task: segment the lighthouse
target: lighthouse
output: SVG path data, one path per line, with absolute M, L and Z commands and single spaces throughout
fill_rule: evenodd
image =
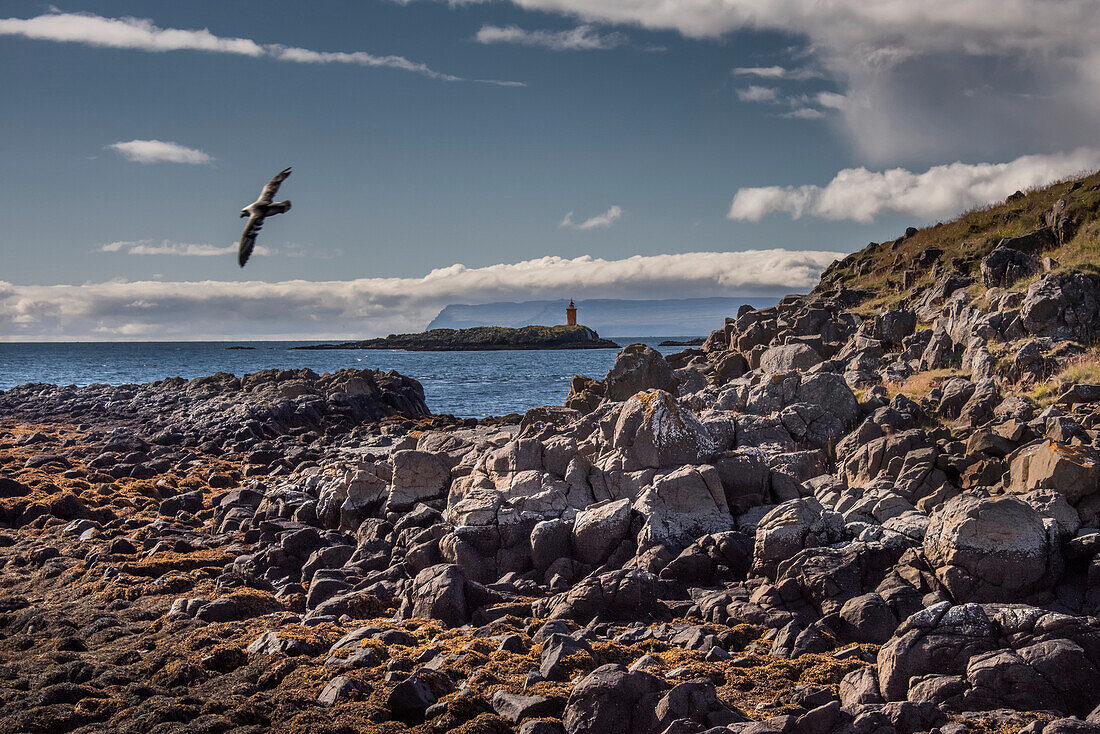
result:
M 577 310 L 574 303 L 571 299 L 566 309 L 567 325 L 570 326 L 577 326 Z

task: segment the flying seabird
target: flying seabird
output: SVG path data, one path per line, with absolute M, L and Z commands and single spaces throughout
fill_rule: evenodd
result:
M 263 225 L 265 218 L 271 216 L 289 211 L 292 203 L 288 200 L 277 202 L 272 201 L 281 184 L 291 173 L 292 168 L 288 167 L 276 175 L 266 184 L 257 200 L 253 203 L 241 210 L 241 218 L 248 217 L 248 222 L 239 242 L 238 258 L 239 266 L 243 268 L 253 250 L 256 238 Z

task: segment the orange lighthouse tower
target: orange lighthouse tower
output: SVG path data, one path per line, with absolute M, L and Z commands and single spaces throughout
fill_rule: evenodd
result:
M 566 309 L 567 325 L 572 326 L 577 325 L 577 310 L 574 303 L 571 299 Z

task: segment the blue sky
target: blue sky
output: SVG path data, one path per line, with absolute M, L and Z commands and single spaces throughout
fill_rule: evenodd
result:
M 0 225 L 0 339 L 348 335 L 413 328 L 447 303 L 573 295 L 577 297 L 734 295 L 805 290 L 831 257 L 1037 183 L 1100 164 L 1089 144 L 1097 132 L 1096 5 L 1068 0 L 1057 17 L 1033 22 L 1025 34 L 1016 26 L 1037 12 L 1033 0 L 1011 0 L 992 18 L 987 1 L 929 2 L 920 18 L 893 1 L 870 13 L 857 2 L 786 2 L 797 14 L 757 1 L 532 0 L 454 4 L 355 0 L 350 2 L 83 2 L 61 6 L 9 0 L 0 11 Z M 230 251 L 243 225 L 236 213 L 286 164 L 295 168 L 280 194 L 294 210 L 269 221 L 260 236 L 261 250 L 242 271 Z M 147 141 L 173 142 L 176 160 L 147 162 L 156 150 Z

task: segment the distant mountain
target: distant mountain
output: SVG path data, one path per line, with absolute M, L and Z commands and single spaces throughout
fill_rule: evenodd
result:
M 705 335 L 722 326 L 727 316 L 733 316 L 742 304 L 748 303 L 757 308 L 775 305 L 777 298 L 714 298 L 651 300 L 590 299 L 576 302 L 579 323 L 594 329 L 602 336 L 686 336 Z M 502 326 L 516 328 L 529 325 L 554 325 L 564 323 L 568 299 L 550 301 L 500 302 L 477 305 L 450 305 L 444 308 L 428 326 L 428 330 L 440 328 L 460 329 L 481 326 Z

